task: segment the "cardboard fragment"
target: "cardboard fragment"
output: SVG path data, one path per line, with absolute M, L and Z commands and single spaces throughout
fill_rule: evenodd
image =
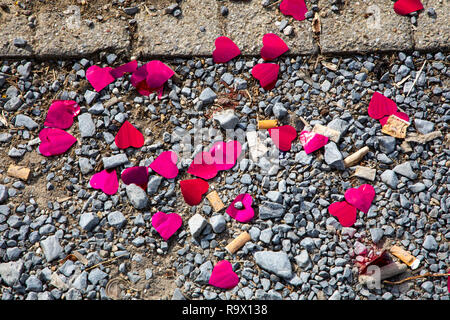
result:
M 366 179 L 371 181 L 375 181 L 376 173 L 376 169 L 360 166 L 356 166 L 356 169 L 354 175 L 357 177 Z
M 409 135 L 408 136 L 405 140 L 407 142 L 414 142 L 423 144 L 433 140 L 442 136 L 442 135 L 441 131 L 436 131 L 423 135 L 414 133 Z
M 327 137 L 334 142 L 338 143 L 339 139 L 340 141 L 341 133 L 338 131 L 333 129 L 326 126 L 324 126 L 320 124 L 316 124 L 313 128 L 312 132 L 320 134 Z
M 11 164 L 8 169 L 7 174 L 12 177 L 20 179 L 24 181 L 27 181 L 30 173 L 30 169 L 22 166 L 18 166 Z
M 386 134 L 390 135 L 396 138 L 405 138 L 406 136 L 406 131 L 410 123 L 394 115 L 390 115 L 385 125 L 383 126 L 381 131 Z
M 215 190 L 211 192 L 205 197 L 208 199 L 212 206 L 215 212 L 218 212 L 224 208 L 225 206 L 218 194 L 216 190 Z

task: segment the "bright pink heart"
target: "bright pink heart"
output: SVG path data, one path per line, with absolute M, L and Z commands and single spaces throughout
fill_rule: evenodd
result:
M 270 63 L 261 63 L 263 64 L 258 64 L 253 67 L 252 69 L 252 73 L 253 77 L 259 80 L 261 88 L 262 87 L 267 91 L 274 88 L 277 81 L 279 69 L 279 65 L 278 64 Z
M 39 138 L 41 142 L 39 146 L 39 150 L 41 154 L 48 157 L 62 154 L 68 150 L 77 140 L 75 137 L 65 131 L 58 128 L 43 128 L 39 134 Z
M 90 180 L 90 186 L 95 189 L 99 189 L 103 191 L 105 193 L 109 195 L 111 195 L 115 194 L 118 190 L 119 184 L 116 172 L 114 169 L 110 170 L 105 169 L 93 175 Z
M 242 151 L 242 147 L 239 141 L 234 140 L 226 143 L 222 141 L 217 142 L 210 148 L 209 152 L 214 159 L 214 162 L 216 166 L 217 170 L 227 170 L 233 168 Z
M 294 141 L 295 140 L 297 136 L 297 132 L 294 127 L 293 127 L 289 125 L 283 125 L 285 126 L 276 127 L 268 129 L 269 134 L 272 140 L 279 150 L 284 151 L 289 151 L 291 148 L 292 141 Z
M 209 188 L 209 183 L 201 179 L 188 179 L 180 181 L 180 188 L 183 196 L 187 204 L 192 206 L 197 205 L 201 202 L 203 194 L 207 192 Z
M 144 142 L 144 138 L 141 132 L 134 127 L 131 123 L 125 120 L 115 137 L 115 142 L 117 147 L 121 149 L 125 149 L 131 146 L 135 148 L 139 148 L 143 146 Z
M 165 151 L 160 154 L 150 165 L 149 167 L 156 172 L 167 179 L 171 179 L 175 178 L 178 174 L 178 169 L 176 164 L 177 160 L 177 154 L 172 151 Z
M 171 213 L 167 214 L 163 212 L 156 212 L 153 216 L 151 221 L 152 225 L 165 241 L 166 241 L 181 227 L 182 223 L 182 218 L 176 213 Z
M 174 75 L 174 71 L 162 62 L 158 60 L 152 60 L 139 68 L 133 73 L 130 79 L 133 86 L 137 88 L 138 92 L 143 95 L 148 95 L 155 91 L 162 92 L 163 85 Z
M 353 188 L 349 189 L 345 192 L 344 196 L 347 202 L 363 212 L 367 213 L 375 196 L 375 190 L 371 185 L 367 184 L 363 184 L 358 188 Z
M 339 221 L 343 227 L 351 227 L 356 221 L 357 213 L 357 209 L 353 206 L 345 201 L 341 201 L 343 202 L 335 202 L 331 204 L 328 208 L 328 212 L 332 215 L 338 218 Z
M 236 220 L 245 223 L 250 221 L 254 216 L 254 209 L 252 208 L 252 204 L 253 200 L 250 194 L 246 193 L 245 194 L 241 194 L 236 197 L 235 199 L 226 210 L 226 213 Z M 235 207 L 235 203 L 237 202 L 242 202 L 244 209 L 236 209 Z
M 294 18 L 295 19 L 300 21 L 305 19 L 305 15 L 308 10 L 307 8 L 304 0 L 283 0 L 280 5 L 280 10 L 284 15 L 293 16 Z
M 215 39 L 215 49 L 212 54 L 214 62 L 217 63 L 225 63 L 229 61 L 237 56 L 241 54 L 241 52 L 237 45 L 230 39 L 228 37 L 222 36 Z
M 447 285 L 448 291 L 450 294 L 450 275 L 447 279 Z M 446 272 L 449 273 L 450 273 L 450 269 Z
M 371 99 L 369 103 L 368 112 L 369 116 L 375 119 L 380 119 L 385 116 L 393 115 L 397 110 L 397 106 L 395 102 L 378 92 L 374 92 Z
M 392 114 L 394 115 L 408 122 L 409 122 L 409 117 L 406 113 L 398 111 L 397 111 Z M 390 116 L 386 116 L 378 120 L 383 127 L 387 122 L 387 121 Z
M 110 73 L 112 69 L 113 68 L 109 67 L 102 68 L 96 65 L 92 65 L 94 66 L 89 67 L 86 72 L 86 77 L 96 91 L 99 92 L 108 85 L 114 81 L 115 81 L 115 78 Z
M 216 176 L 218 172 L 217 167 L 212 156 L 209 152 L 198 152 L 194 158 L 187 172 L 193 175 L 207 180 L 212 178 Z
M 121 176 L 122 181 L 127 185 L 131 184 L 135 184 L 146 190 L 149 175 L 148 172 L 148 167 L 144 166 L 136 166 L 125 169 L 122 173 Z
M 277 35 L 273 33 L 268 33 L 263 36 L 263 46 L 261 49 L 260 53 L 262 58 L 267 61 L 267 60 L 271 60 L 275 59 L 281 55 L 289 50 L 289 48 L 283 40 Z
M 73 118 L 80 113 L 80 107 L 75 101 L 71 100 L 54 100 L 50 106 L 45 120 L 44 125 L 45 126 L 54 128 L 65 129 L 69 128 L 73 123 Z
M 216 287 L 224 289 L 230 289 L 235 287 L 239 282 L 239 278 L 237 274 L 233 271 L 232 266 L 230 262 L 226 260 L 222 260 L 215 265 L 213 269 L 209 280 L 209 284 Z
M 134 61 L 131 61 L 122 65 L 111 70 L 110 73 L 115 79 L 122 77 L 125 73 L 131 73 L 136 71 L 138 66 L 138 64 L 136 60 L 132 60 Z
M 328 137 L 312 132 L 304 130 L 300 134 L 299 141 L 300 139 L 301 145 L 302 144 L 306 154 L 309 154 L 321 148 L 326 145 L 328 141 Z
M 410 13 L 424 9 L 424 8 L 420 0 L 400 0 L 394 3 L 394 10 L 397 14 L 402 15 L 406 15 Z

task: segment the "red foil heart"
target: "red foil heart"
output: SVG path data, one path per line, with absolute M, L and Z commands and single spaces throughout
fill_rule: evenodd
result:
M 141 132 L 134 127 L 131 123 L 126 120 L 121 127 L 116 135 L 115 140 L 116 146 L 121 149 L 125 149 L 129 147 L 139 148 L 143 146 L 144 142 L 144 138 Z
M 201 202 L 203 194 L 207 192 L 209 188 L 209 183 L 201 179 L 189 179 L 180 181 L 180 188 L 184 199 L 186 203 L 192 206 L 197 205 Z

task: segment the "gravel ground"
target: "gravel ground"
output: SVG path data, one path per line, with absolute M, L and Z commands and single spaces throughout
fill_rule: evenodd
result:
M 4 164 L 0 169 L 0 258 L 1 300 L 109 299 L 105 288 L 111 279 L 121 279 L 120 299 L 308 299 L 420 299 L 449 300 L 446 277 L 415 280 L 399 285 L 384 285 L 379 289 L 370 289 L 358 283 L 358 268 L 355 263 L 362 246 L 398 244 L 421 260 L 420 269 L 408 270 L 396 279 L 427 272 L 444 273 L 449 269 L 449 158 L 449 56 L 445 53 L 414 53 L 327 58 L 279 57 L 280 73 L 276 88 L 266 93 L 249 73 L 259 59 L 239 57 L 224 65 L 215 65 L 210 57 L 164 61 L 177 73 L 166 86 L 163 98 L 140 96 L 129 82 L 128 74 L 97 94 L 85 79 L 85 70 L 94 63 L 115 66 L 127 61 L 110 54 L 101 54 L 94 60 L 37 62 L 32 60 L 0 61 L 0 159 Z M 119 173 L 129 166 L 148 165 L 160 153 L 167 150 L 182 151 L 186 146 L 182 138 L 187 132 L 191 138 L 203 134 L 203 146 L 207 146 L 228 128 L 233 128 L 244 149 L 248 150 L 245 133 L 256 129 L 257 119 L 277 118 L 284 124 L 299 124 L 295 117 L 303 117 L 311 126 L 320 123 L 342 132 L 335 149 L 343 158 L 366 145 L 371 150 L 359 164 L 376 169 L 376 176 L 373 182 L 354 176 L 354 167 L 339 171 L 330 165 L 324 149 L 307 156 L 297 141 L 290 151 L 279 155 L 279 165 L 264 161 L 254 162 L 246 155 L 232 170 L 220 172 L 210 183 L 226 206 L 240 193 L 252 194 L 256 217 L 249 223 L 239 223 L 222 211 L 215 213 L 206 197 L 198 206 L 190 207 L 184 202 L 178 184 L 180 180 L 190 177 L 186 172 L 192 157 L 181 158 L 178 163 L 180 175 L 171 181 L 151 173 L 146 199 L 133 199 L 133 203 L 144 203 L 144 209 L 134 208 L 123 183 L 115 195 L 109 196 L 88 186 L 91 175 L 103 169 L 104 159 L 121 153 L 123 157 L 105 160 Z M 79 142 L 63 155 L 49 158 L 40 155 L 38 134 L 53 99 L 74 99 L 81 105 L 81 113 L 68 130 Z M 402 141 L 383 134 L 379 122 L 367 116 L 367 107 L 374 90 L 394 100 L 411 118 L 408 134 L 440 131 L 442 136 L 426 143 L 409 142 L 410 150 Z M 344 200 L 344 191 L 364 183 L 372 184 L 377 194 L 367 215 L 358 211 L 357 223 L 352 228 L 343 228 L 326 210 L 332 202 Z M 228 259 L 241 280 L 233 290 L 221 290 L 207 284 L 213 266 L 221 259 Z M 183 219 L 183 226 L 167 243 L 151 227 L 151 216 L 158 211 L 179 213 Z M 146 140 L 143 148 L 120 150 L 114 144 L 115 133 L 126 119 L 142 131 Z M 244 230 L 253 238 L 233 256 L 224 247 Z M 12 163 L 32 169 L 27 182 L 7 175 L 7 169 Z M 232 109 L 235 116 L 213 117 L 219 102 L 226 109 Z M 426 60 L 423 72 L 408 95 L 417 73 Z M 73 258 L 76 251 L 87 260 Z M 269 137 L 267 131 L 259 131 L 265 140 Z M 193 145 L 191 151 L 199 151 L 202 145 Z

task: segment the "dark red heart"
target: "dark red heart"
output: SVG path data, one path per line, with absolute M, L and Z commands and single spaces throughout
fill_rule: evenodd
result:
M 260 81 L 260 86 L 264 88 L 266 90 L 270 90 L 274 88 L 277 81 L 279 69 L 279 65 L 278 64 L 270 63 L 261 63 L 263 64 L 258 64 L 253 67 L 252 69 L 252 73 L 253 77 Z
M 424 8 L 420 0 L 400 0 L 394 3 L 394 10 L 397 14 L 402 15 L 406 15 L 410 13 L 424 9 Z
M 131 146 L 132 147 L 139 148 L 143 146 L 144 142 L 144 138 L 141 132 L 134 127 L 131 123 L 126 120 L 121 127 L 116 135 L 115 140 L 116 146 L 121 149 L 125 149 Z
M 149 176 L 148 171 L 148 167 L 144 166 L 134 166 L 136 167 L 131 167 L 124 170 L 121 175 L 121 178 L 124 183 L 128 185 L 133 183 L 139 186 L 145 190 L 147 189 L 148 177 Z
M 261 49 L 260 53 L 262 58 L 267 61 L 267 60 L 271 60 L 275 59 L 281 55 L 289 50 L 289 48 L 283 40 L 277 35 L 273 33 L 268 33 L 263 36 L 263 46 Z
M 284 151 L 289 151 L 291 148 L 292 141 L 294 141 L 295 140 L 297 136 L 297 132 L 295 128 L 289 125 L 285 125 L 283 126 L 271 128 L 268 129 L 270 137 L 272 138 L 272 140 L 279 150 Z
M 225 63 L 229 61 L 237 56 L 241 54 L 241 52 L 237 45 L 230 39 L 228 37 L 222 36 L 218 37 L 215 41 L 215 47 L 216 47 L 212 54 L 214 62 L 217 63 Z
M 201 202 L 203 194 L 207 192 L 209 188 L 209 183 L 201 179 L 189 179 L 180 181 L 180 188 L 184 199 L 185 199 L 186 203 L 192 206 L 197 205 Z

